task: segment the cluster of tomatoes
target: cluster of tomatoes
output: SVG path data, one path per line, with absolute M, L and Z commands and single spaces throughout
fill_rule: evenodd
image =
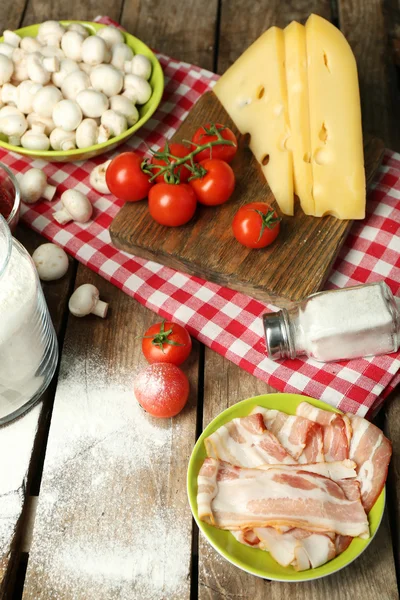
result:
M 124 201 L 133 202 L 148 198 L 148 205 L 150 214 L 154 220 L 162 225 L 173 227 L 184 225 L 193 218 L 198 203 L 209 206 L 221 205 L 229 200 L 235 188 L 235 176 L 230 164 L 236 154 L 238 146 L 236 136 L 229 128 L 222 125 L 209 123 L 197 129 L 190 142 L 184 143 L 168 143 L 158 151 L 153 153 L 150 159 L 144 159 L 135 152 L 126 152 L 113 159 L 106 171 L 106 179 L 108 187 L 113 194 Z M 279 218 L 270 206 L 260 201 L 242 206 L 235 216 L 232 225 L 234 237 L 242 244 L 251 248 L 262 248 L 272 243 L 279 233 Z
M 170 322 L 163 321 L 150 327 L 145 333 L 142 339 L 142 351 L 146 360 L 151 364 L 138 375 L 134 383 L 134 394 L 140 405 L 151 415 L 160 418 L 168 418 L 177 415 L 186 404 L 189 396 L 189 382 L 186 376 L 179 367 L 190 355 L 192 344 L 190 336 L 186 329 L 178 324 Z

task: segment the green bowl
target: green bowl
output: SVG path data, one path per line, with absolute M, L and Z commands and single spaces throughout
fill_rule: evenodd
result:
M 142 125 L 148 121 L 157 108 L 161 100 L 164 86 L 164 81 L 163 72 L 160 64 L 153 52 L 145 44 L 135 37 L 125 32 L 121 32 L 124 36 L 126 44 L 133 50 L 135 54 L 142 54 L 149 58 L 152 64 L 152 74 L 149 82 L 152 87 L 153 91 L 152 95 L 148 102 L 138 108 L 140 116 L 139 120 L 124 133 L 109 140 L 103 143 L 81 149 L 77 149 L 66 151 L 57 151 L 53 150 L 43 151 L 39 151 L 26 149 L 20 146 L 11 145 L 4 141 L 0 140 L 0 146 L 8 150 L 24 155 L 49 161 L 60 162 L 69 162 L 89 159 L 110 151 L 128 140 Z M 63 20 L 59 22 L 66 27 L 74 22 L 83 25 L 92 35 L 106 26 L 98 23 L 83 21 L 65 21 Z M 16 30 L 16 33 L 22 37 L 30 36 L 35 38 L 38 32 L 39 23 Z M 0 42 L 4 40 L 1 36 Z
M 287 582 L 296 582 L 317 579 L 334 573 L 347 566 L 359 556 L 369 544 L 379 527 L 383 515 L 385 503 L 385 488 L 382 492 L 368 515 L 371 537 L 366 540 L 355 538 L 344 552 L 332 560 L 317 568 L 299 572 L 295 571 L 293 567 L 283 567 L 276 562 L 268 552 L 248 547 L 238 542 L 229 531 L 223 531 L 203 522 L 198 518 L 197 505 L 197 477 L 202 464 L 207 455 L 203 441 L 220 427 L 235 418 L 248 415 L 255 406 L 281 410 L 289 414 L 294 414 L 299 403 L 306 400 L 315 406 L 334 412 L 340 412 L 324 402 L 294 394 L 282 394 L 276 393 L 250 398 L 240 402 L 225 410 L 208 425 L 199 438 L 193 450 L 189 463 L 187 478 L 187 487 L 190 506 L 195 520 L 200 530 L 208 541 L 220 555 L 236 566 L 249 573 L 265 579 Z

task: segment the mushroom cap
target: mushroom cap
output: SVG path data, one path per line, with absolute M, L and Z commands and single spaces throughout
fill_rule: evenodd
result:
M 32 258 L 37 270 L 39 277 L 42 281 L 50 281 L 59 279 L 64 276 L 68 269 L 69 263 L 67 255 L 63 249 L 52 243 L 46 243 L 38 247 L 33 253 Z
M 99 299 L 99 291 L 93 284 L 83 284 L 75 290 L 71 297 L 70 297 L 68 306 L 70 311 L 74 316 L 81 317 L 88 315 L 95 306 Z
M 131 61 L 134 55 L 132 49 L 125 43 L 118 43 L 113 46 L 111 51 L 112 55 L 111 60 L 111 64 L 116 68 L 122 71 L 123 70 L 125 61 Z
M 85 117 L 96 118 L 100 117 L 109 107 L 109 102 L 107 96 L 103 93 L 99 91 L 92 89 L 88 89 L 86 90 L 82 90 L 76 97 L 76 101 L 79 105 Z
M 125 116 L 112 110 L 106 110 L 101 117 L 101 124 L 107 128 L 110 132 L 113 137 L 120 135 L 128 129 L 127 120 Z
M 82 45 L 85 38 L 79 33 L 77 31 L 69 30 L 62 36 L 61 43 L 61 47 L 66 57 L 78 62 L 82 60 Z
M 140 54 L 138 54 L 133 57 L 132 62 L 132 73 L 146 80 L 148 80 L 150 77 L 152 69 L 151 61 L 145 56 Z
M 4 54 L 0 54 L 0 86 L 10 81 L 12 75 L 14 70 L 14 65 L 12 60 Z
M 124 37 L 122 33 L 116 27 L 112 26 L 107 26 L 100 29 L 96 34 L 97 36 L 102 38 L 105 42 L 108 48 L 111 49 L 115 44 L 124 42 Z
M 82 120 L 82 112 L 78 103 L 73 100 L 62 100 L 56 104 L 53 109 L 52 116 L 54 122 L 56 126 L 62 128 L 66 131 L 74 131 L 78 127 Z
M 19 177 L 18 181 L 20 187 L 21 197 L 24 202 L 29 204 L 36 202 L 40 198 L 47 183 L 47 179 L 45 173 L 41 170 L 37 168 L 31 168 Z
M 122 95 L 117 95 L 110 98 L 110 109 L 126 117 L 129 126 L 133 125 L 138 121 L 139 117 L 139 113 L 136 107 L 133 102 L 126 97 Z
M 85 38 L 89 36 L 89 32 L 88 31 L 84 26 L 79 23 L 73 23 L 68 26 L 67 31 L 75 31 L 77 32 Z
M 48 150 L 50 146 L 50 141 L 48 137 L 43 133 L 37 132 L 29 130 L 21 137 L 21 145 L 25 148 L 36 150 Z
M 82 58 L 83 62 L 93 66 L 98 65 L 105 61 L 108 54 L 108 49 L 104 39 L 96 35 L 92 35 L 87 38 L 83 41 L 82 48 Z
M 47 86 L 40 88 L 35 94 L 32 101 L 32 105 L 33 111 L 40 116 L 45 117 L 52 117 L 53 110 L 55 105 L 62 100 L 62 95 L 59 89 L 52 85 L 47 85 Z
M 124 80 L 124 90 L 133 90 L 137 99 L 137 104 L 144 104 L 148 101 L 152 94 L 152 89 L 149 83 L 143 78 L 133 74 L 126 74 Z
M 75 100 L 79 92 L 86 89 L 90 87 L 90 80 L 87 74 L 79 69 L 72 72 L 68 74 L 62 83 L 61 91 L 65 99 Z
M 85 148 L 97 144 L 98 126 L 96 121 L 92 118 L 85 118 L 78 127 L 76 131 L 76 144 L 78 148 Z
M 90 183 L 93 188 L 100 193 L 106 195 L 111 193 L 108 187 L 106 180 L 106 171 L 109 165 L 113 161 L 110 159 L 105 162 L 101 164 L 94 167 L 90 175 Z
M 71 216 L 74 221 L 81 222 L 85 222 L 89 220 L 92 214 L 93 210 L 92 205 L 86 196 L 80 192 L 76 190 L 66 190 L 61 196 L 61 200 L 64 207 Z
M 92 85 L 95 90 L 102 92 L 108 97 L 118 95 L 122 89 L 124 82 L 124 76 L 120 71 L 111 65 L 107 64 L 102 64 L 95 67 L 90 74 L 90 80 Z

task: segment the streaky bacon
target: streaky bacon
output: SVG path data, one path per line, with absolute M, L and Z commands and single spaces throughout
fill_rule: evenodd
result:
M 292 464 L 296 462 L 277 439 L 275 435 L 266 428 L 262 414 L 254 414 L 246 417 L 236 418 L 221 427 L 204 441 L 208 456 L 243 467 L 256 467 L 266 464 Z
M 200 471 L 198 479 L 198 487 L 203 490 L 209 485 L 210 492 L 208 502 L 203 496 L 199 504 L 199 518 L 220 528 L 229 530 L 252 529 L 259 527 L 289 527 L 305 529 L 319 533 L 332 532 L 345 535 L 369 537 L 369 529 L 367 517 L 360 501 L 350 501 L 336 482 L 319 474 L 306 471 L 304 465 L 297 469 L 282 469 L 278 466 L 266 470 L 235 467 L 207 457 Z M 211 483 L 207 474 L 210 470 L 210 464 L 217 469 L 217 494 L 214 489 L 215 469 L 211 468 Z
M 335 413 L 315 407 L 306 402 L 301 402 L 296 409 L 296 414 L 303 417 L 311 420 L 322 426 L 323 430 L 323 436 L 324 456 L 326 461 L 340 461 L 349 458 L 349 439 L 350 435 L 349 422 L 346 418 L 339 414 Z
M 277 410 L 272 410 L 257 406 L 253 409 L 251 414 L 262 414 L 266 428 L 277 437 L 279 441 L 292 457 L 297 460 L 303 452 L 313 436 L 314 432 L 318 428 L 314 422 L 299 416 L 287 414 Z
M 357 465 L 358 479 L 360 483 L 362 503 L 367 513 L 369 512 L 379 496 L 384 486 L 386 480 L 388 468 L 392 452 L 391 442 L 386 438 L 380 429 L 365 419 L 356 415 L 348 414 L 353 433 L 350 445 L 350 457 Z

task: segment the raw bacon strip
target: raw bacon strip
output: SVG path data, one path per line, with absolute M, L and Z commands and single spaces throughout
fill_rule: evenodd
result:
M 335 544 L 331 535 L 312 533 L 303 529 L 295 528 L 288 531 L 282 534 L 278 533 L 274 528 L 269 527 L 267 528 L 256 528 L 254 532 L 260 541 L 259 546 L 261 549 L 268 550 L 276 561 L 283 566 L 287 566 L 291 565 L 298 571 L 320 566 L 336 556 Z
M 199 518 L 222 529 L 236 530 L 243 529 L 254 529 L 258 527 L 296 527 L 319 533 L 334 532 L 345 535 L 369 537 L 369 529 L 367 517 L 360 501 L 348 501 L 343 491 L 337 483 L 319 474 L 305 471 L 301 469 L 289 471 L 277 467 L 264 470 L 235 467 L 208 457 L 200 470 L 198 482 L 199 489 L 204 489 L 203 485 L 208 483 L 207 473 L 211 465 L 218 468 L 217 479 L 217 493 L 214 497 L 214 468 L 212 472 L 209 498 L 206 503 L 204 496 L 199 507 Z
M 347 499 L 354 500 L 360 500 L 360 493 L 359 484 L 356 480 L 357 475 L 356 470 L 356 463 L 351 460 L 347 459 L 343 461 L 327 462 L 299 465 L 279 465 L 279 469 L 283 471 L 296 473 L 303 472 L 308 472 L 318 474 L 339 483 L 347 497 L 347 492 L 346 487 L 351 492 L 353 497 Z M 264 470 L 276 469 L 278 465 L 263 465 L 258 468 Z M 355 491 L 355 489 L 358 490 L 358 497 Z
M 353 432 L 350 445 L 350 456 L 357 464 L 358 479 L 361 487 L 361 499 L 366 512 L 369 512 L 383 489 L 386 480 L 388 467 L 392 452 L 391 442 L 384 436 L 380 429 L 363 418 L 352 414 L 348 414 Z
M 266 427 L 261 414 L 255 414 L 246 417 L 234 419 L 221 427 L 204 441 L 208 456 L 228 462 L 234 465 L 245 467 L 256 467 L 266 464 L 294 464 L 294 460 L 277 439 Z
M 251 414 L 261 413 L 263 417 L 265 425 L 269 431 L 275 435 L 280 442 L 293 458 L 297 460 L 304 450 L 307 444 L 308 440 L 312 435 L 316 425 L 311 421 L 302 417 L 287 414 L 277 410 L 272 410 L 261 407 L 255 407 Z
M 306 402 L 301 402 L 296 409 L 296 414 L 314 421 L 323 427 L 324 456 L 326 461 L 340 461 L 349 458 L 349 439 L 351 432 L 348 419 L 336 413 L 317 408 Z
M 325 461 L 324 451 L 323 434 L 323 428 L 315 423 L 315 428 L 311 432 L 309 437 L 307 441 L 307 444 L 303 452 L 298 459 L 298 463 L 302 464 L 305 463 L 317 463 Z

